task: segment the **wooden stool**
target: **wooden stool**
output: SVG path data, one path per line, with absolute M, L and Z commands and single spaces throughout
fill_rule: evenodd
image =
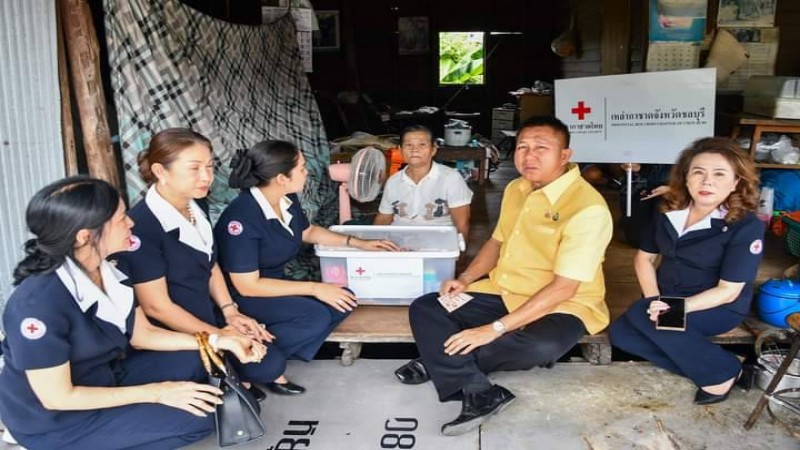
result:
M 797 355 L 800 350 L 800 313 L 793 313 L 786 319 L 793 333 L 791 348 L 776 372 L 767 388 L 751 413 L 744 427 L 749 430 L 757 420 L 769 400 L 772 398 L 776 388 L 787 371 L 790 365 Z M 794 413 L 800 415 L 800 409 L 793 405 L 787 405 L 788 409 Z

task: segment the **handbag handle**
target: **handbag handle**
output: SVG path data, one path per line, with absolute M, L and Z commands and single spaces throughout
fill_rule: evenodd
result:
M 220 353 L 214 351 L 209 342 L 209 333 L 204 331 L 195 333 L 195 338 L 197 342 L 201 360 L 205 369 L 209 375 L 214 375 L 214 368 L 227 375 L 227 369 Z

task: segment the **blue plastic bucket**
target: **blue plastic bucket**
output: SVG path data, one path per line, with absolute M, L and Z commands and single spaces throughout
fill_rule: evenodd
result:
M 786 318 L 790 315 L 800 311 L 800 281 L 788 280 L 770 280 L 761 285 L 759 295 L 757 301 L 757 310 L 759 318 L 763 321 L 774 326 L 784 328 L 789 327 Z

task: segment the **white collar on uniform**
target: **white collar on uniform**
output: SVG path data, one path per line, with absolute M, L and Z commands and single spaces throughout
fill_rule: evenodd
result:
M 105 292 L 96 285 L 88 276 L 71 258 L 67 257 L 65 262 L 55 272 L 84 313 L 93 305 L 97 303 L 96 317 L 117 327 L 121 332 L 126 333 L 126 321 L 133 307 L 134 293 L 132 288 L 120 283 L 128 278 L 104 259 L 99 266 Z
M 434 180 L 438 178 L 440 173 L 440 170 L 436 162 L 432 162 L 431 168 L 427 174 L 417 183 L 412 180 L 407 174 L 408 167 L 406 166 L 401 173 L 401 178 L 406 182 L 415 185 L 421 185 L 425 180 L 429 179 Z
M 145 202 L 160 223 L 165 232 L 169 232 L 175 229 L 179 229 L 179 241 L 199 251 L 207 254 L 210 262 L 213 251 L 213 233 L 211 225 L 200 207 L 192 200 L 188 203 L 197 224 L 193 226 L 190 221 L 185 217 L 172 205 L 163 198 L 157 191 L 155 185 L 151 185 L 146 195 Z
M 722 207 L 717 208 L 713 210 L 701 220 L 684 230 L 684 227 L 688 218 L 690 206 L 684 209 L 666 212 L 666 215 L 679 237 L 683 236 L 689 232 L 711 228 L 711 219 L 724 219 L 728 211 Z
M 289 224 L 294 216 L 288 211 L 293 202 L 286 196 L 281 197 L 279 204 L 283 218 L 283 220 L 278 216 L 261 191 L 258 187 L 251 187 L 249 191 L 259 205 L 266 219 L 269 220 L 276 219 L 290 234 L 295 235 Z

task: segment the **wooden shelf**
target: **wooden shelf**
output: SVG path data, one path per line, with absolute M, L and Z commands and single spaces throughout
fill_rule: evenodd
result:
M 781 169 L 800 170 L 800 164 L 786 164 L 764 163 L 755 163 L 755 167 L 761 169 Z
M 770 132 L 793 134 L 800 134 L 800 120 L 775 119 L 755 116 L 749 116 L 745 115 L 740 117 L 738 123 L 734 128 L 731 138 L 735 139 L 742 134 L 742 128 L 752 128 L 751 142 L 748 151 L 751 159 L 754 159 L 757 145 L 760 141 L 763 133 Z M 800 169 L 800 164 L 755 163 L 756 169 L 782 169 L 795 170 Z

